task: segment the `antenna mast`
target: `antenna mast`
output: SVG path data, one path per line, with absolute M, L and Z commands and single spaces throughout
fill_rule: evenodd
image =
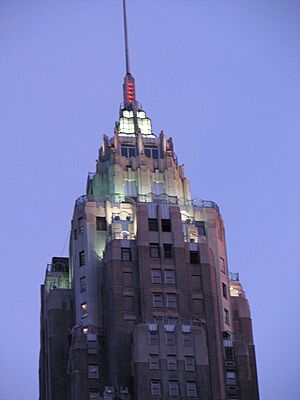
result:
M 126 67 L 126 74 L 130 74 L 130 69 L 129 56 L 128 37 L 127 23 L 126 4 L 126 0 L 123 0 L 123 11 L 124 25 L 124 29 L 125 47 Z

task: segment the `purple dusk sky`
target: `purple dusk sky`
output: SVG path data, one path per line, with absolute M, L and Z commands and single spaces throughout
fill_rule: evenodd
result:
M 225 223 L 230 271 L 238 271 L 251 305 L 257 356 L 259 384 L 262 400 L 296 400 L 300 399 L 299 246 L 300 214 L 297 207 L 299 203 L 300 55 L 300 0 L 128 0 L 129 27 L 132 73 L 136 79 L 138 99 L 151 118 L 157 135 L 161 129 L 174 139 L 176 153 L 190 180 L 193 197 L 214 200 L 219 204 Z M 0 0 L 0 68 L 1 212 L 1 347 L 0 400 L 38 400 L 38 374 L 40 285 L 43 281 L 46 264 L 54 256 L 67 255 L 71 216 L 75 199 L 84 193 L 87 173 L 93 171 L 103 132 L 112 135 L 122 96 L 122 80 L 125 72 L 121 0 Z

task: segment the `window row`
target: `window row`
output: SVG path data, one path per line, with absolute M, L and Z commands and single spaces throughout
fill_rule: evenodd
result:
M 153 307 L 156 308 L 160 308 L 164 307 L 169 308 L 177 308 L 177 295 L 173 293 L 165 294 L 165 295 L 162 293 L 154 293 L 152 298 L 153 302 Z
M 159 258 L 161 257 L 160 246 L 158 243 L 150 243 L 150 257 L 153 258 Z M 172 244 L 163 244 L 163 257 L 166 258 L 173 258 L 173 248 Z
M 176 335 L 174 331 L 170 331 L 172 332 L 165 332 L 165 344 L 168 345 L 172 346 L 176 345 Z M 149 344 L 152 345 L 158 345 L 160 340 L 158 331 L 150 331 L 149 334 Z M 184 332 L 183 331 L 182 336 L 183 345 L 186 347 L 192 346 L 192 336 L 191 332 Z
M 159 229 L 158 219 L 156 218 L 149 218 L 148 221 L 148 227 L 149 231 L 158 231 Z M 161 219 L 161 230 L 164 232 L 171 232 L 171 220 L 169 219 Z
M 197 387 L 196 382 L 187 382 L 186 385 L 185 389 L 185 393 L 186 397 L 189 397 L 193 398 L 197 397 Z M 180 391 L 179 382 L 175 380 L 173 381 L 169 381 L 168 384 L 168 392 L 169 396 L 180 396 Z M 162 388 L 160 380 L 152 380 L 151 383 L 151 395 L 156 396 L 161 396 L 162 392 Z M 184 396 L 184 393 L 181 394 Z
M 99 231 L 106 231 L 107 229 L 107 224 L 106 217 L 96 217 L 96 230 Z M 73 232 L 73 236 L 74 240 L 77 240 L 78 238 L 78 233 L 82 233 L 84 230 L 83 218 L 81 217 L 79 218 L 78 219 L 78 228 L 75 228 Z
M 160 368 L 160 362 L 159 355 L 157 354 L 151 354 L 149 358 L 149 368 L 152 370 L 159 370 Z M 176 355 L 167 355 L 167 369 L 173 371 L 178 369 L 178 361 Z M 195 363 L 194 356 L 186 356 L 185 359 L 185 370 L 188 371 L 195 371 Z
M 122 145 L 121 148 L 121 155 L 127 158 L 134 157 L 138 156 L 137 155 L 137 150 L 135 146 L 131 145 Z M 144 155 L 149 158 L 158 159 L 159 157 L 159 151 L 158 147 L 149 146 L 145 146 L 144 149 Z

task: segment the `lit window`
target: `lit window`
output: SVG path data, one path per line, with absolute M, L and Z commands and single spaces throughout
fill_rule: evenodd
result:
M 165 270 L 164 273 L 164 279 L 166 284 L 174 285 L 175 283 L 175 271 L 173 270 Z
M 84 227 L 83 226 L 83 218 L 81 217 L 79 218 L 78 219 L 78 228 L 79 232 L 83 232 Z
M 79 265 L 81 266 L 85 265 L 85 253 L 86 252 L 82 251 L 80 252 L 79 253 Z
M 171 332 L 167 332 L 165 333 L 166 343 L 168 345 L 174 346 L 175 344 L 175 332 L 173 331 Z
M 153 296 L 153 307 L 158 308 L 162 308 L 163 306 L 163 294 L 161 293 L 154 293 Z
M 197 390 L 196 383 L 194 382 L 187 382 L 186 386 L 187 396 L 188 397 L 197 397 Z
M 194 358 L 193 356 L 186 356 L 185 359 L 185 370 L 188 371 L 195 371 L 195 367 Z
M 177 360 L 175 355 L 168 355 L 167 358 L 167 369 L 170 370 L 177 370 Z
M 195 221 L 195 225 L 196 225 L 198 231 L 198 235 L 201 236 L 205 236 L 206 234 L 205 225 L 204 221 Z
M 81 306 L 81 317 L 83 318 L 87 316 L 88 306 L 86 302 L 84 303 L 82 303 Z
M 161 284 L 162 282 L 162 274 L 161 270 L 157 269 L 152 269 L 151 272 L 151 279 L 153 284 Z
M 99 366 L 95 364 L 89 364 L 88 367 L 88 378 L 91 379 L 99 379 Z
M 131 249 L 129 248 L 122 247 L 121 250 L 121 257 L 122 261 L 131 261 Z
M 161 220 L 162 230 L 164 232 L 171 232 L 171 220 L 169 219 L 163 219 Z
M 167 258 L 172 258 L 173 254 L 172 248 L 172 244 L 163 244 L 164 252 L 164 257 Z
M 183 332 L 183 342 L 184 346 L 192 346 L 192 337 L 191 332 Z
M 145 147 L 144 149 L 144 153 L 146 157 L 156 159 L 160 158 L 159 157 L 159 152 L 157 147 Z
M 121 148 L 121 155 L 127 158 L 134 157 L 136 156 L 136 148 L 133 146 L 126 145 L 122 145 Z
M 151 395 L 156 396 L 160 396 L 161 394 L 161 385 L 159 380 L 155 380 L 151 381 Z
M 199 264 L 199 252 L 197 251 L 191 251 L 189 252 L 190 254 L 190 263 L 193 264 Z
M 107 229 L 106 217 L 96 217 L 96 229 L 99 231 L 106 231 Z
M 150 218 L 149 217 L 148 222 L 149 231 L 158 231 L 158 220 L 155 218 Z
M 230 323 L 229 312 L 225 307 L 224 310 L 224 317 L 225 323 L 229 325 Z
M 152 355 L 154 354 L 150 355 L 149 360 L 149 368 L 152 370 L 158 370 L 159 368 L 159 359 L 158 355 Z
M 84 276 L 80 278 L 80 292 L 84 292 L 86 289 L 86 277 Z
M 179 396 L 179 386 L 178 381 L 169 381 L 168 388 L 169 386 L 169 396 Z
M 177 308 L 177 298 L 176 294 L 166 294 L 166 307 L 169 308 Z
M 157 345 L 158 343 L 159 336 L 158 335 L 158 331 L 150 331 L 149 334 L 149 344 L 152 345 Z
M 160 251 L 159 244 L 157 243 L 150 243 L 150 257 L 155 258 L 159 258 L 160 256 Z
M 100 392 L 89 392 L 89 400 L 99 400 L 100 398 Z
M 226 384 L 229 385 L 235 385 L 237 384 L 236 379 L 236 373 L 233 371 L 227 371 L 226 374 Z
M 222 289 L 223 297 L 227 299 L 227 288 L 226 284 L 222 282 Z

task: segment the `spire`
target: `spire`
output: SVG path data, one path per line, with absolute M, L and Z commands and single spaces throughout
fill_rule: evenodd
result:
M 135 86 L 135 81 L 133 77 L 130 72 L 129 52 L 128 39 L 127 21 L 126 8 L 126 0 L 123 0 L 123 8 L 124 30 L 125 48 L 126 70 L 126 74 L 124 80 L 123 89 L 124 107 L 131 110 L 135 108 L 137 103 L 136 101 Z

